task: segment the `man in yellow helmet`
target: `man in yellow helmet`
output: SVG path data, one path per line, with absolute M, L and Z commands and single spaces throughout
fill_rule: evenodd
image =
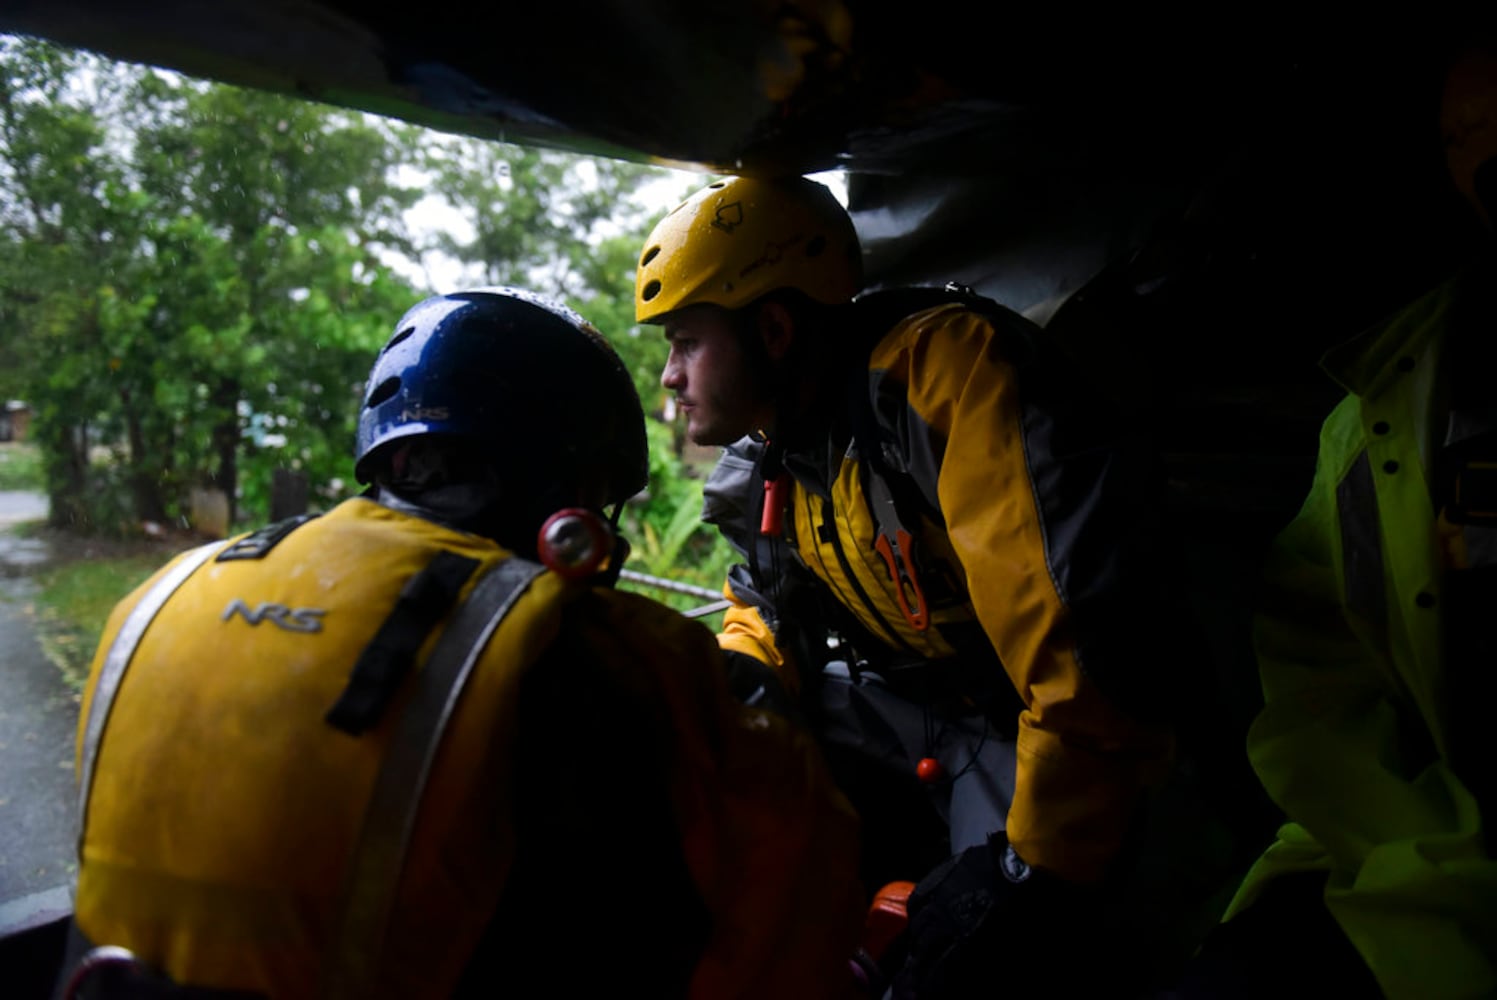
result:
M 847 965 L 862 913 L 855 871 L 856 819 L 807 742 L 779 719 L 732 700 L 712 633 L 654 602 L 611 589 L 626 550 L 613 531 L 619 507 L 646 483 L 644 418 L 629 375 L 602 336 L 569 309 L 513 288 L 438 295 L 410 309 L 374 363 L 361 408 L 355 473 L 370 489 L 321 516 L 299 518 L 182 554 L 120 604 L 107 625 L 83 702 L 77 753 L 82 819 L 74 943 L 65 992 L 126 996 L 427 997 L 508 995 L 514 984 L 543 984 L 547 994 L 701 997 L 836 996 L 851 983 Z
M 862 294 L 861 249 L 850 218 L 827 188 L 809 179 L 732 178 L 710 184 L 668 214 L 645 241 L 636 276 L 636 319 L 661 326 L 671 348 L 661 383 L 674 393 L 691 441 L 726 449 L 705 490 L 704 513 L 745 557 L 724 588 L 731 603 L 719 641 L 734 659 L 739 696 L 780 706 L 815 730 L 864 822 L 865 885 L 912 880 L 907 966 L 895 976 L 898 992 L 930 997 L 1009 989 L 1136 988 L 1151 969 L 1110 907 L 1134 860 L 1144 798 L 1171 763 L 1173 702 L 1183 693 L 1178 643 L 1183 617 L 1163 578 L 1170 561 L 1153 528 L 1158 509 L 1150 458 L 1127 442 L 1029 321 L 965 290 L 904 290 Z
M 1497 699 L 1497 477 L 1497 245 L 1490 239 L 1497 219 L 1497 36 L 1489 35 L 1449 63 L 1439 119 L 1450 178 L 1486 227 L 1474 227 L 1469 259 L 1458 272 L 1385 321 L 1326 353 L 1321 365 L 1347 392 L 1322 426 L 1315 478 L 1299 514 L 1278 537 L 1269 555 L 1254 635 L 1265 702 L 1247 737 L 1251 763 L 1286 820 L 1174 993 L 1180 998 L 1246 998 L 1270 995 L 1413 998 L 1497 997 L 1497 755 L 1493 752 L 1491 714 Z

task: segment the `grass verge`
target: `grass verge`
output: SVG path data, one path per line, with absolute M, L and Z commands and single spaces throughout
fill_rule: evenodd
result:
M 120 542 L 76 536 L 49 528 L 43 522 L 25 522 L 11 526 L 10 533 L 45 544 L 48 555 L 41 564 L 26 566 L 23 571 L 36 587 L 30 602 L 39 645 L 73 691 L 80 692 L 87 679 L 88 670 L 111 609 L 187 543 L 176 544 L 139 540 Z
M 94 654 L 110 612 L 116 603 L 152 574 L 164 561 L 159 555 L 133 554 L 110 558 L 64 563 L 39 572 L 33 578 L 39 587 L 35 600 L 38 641 L 44 653 L 57 667 L 74 692 L 81 692 Z
M 0 442 L 0 491 L 39 490 L 44 489 L 44 477 L 40 454 L 35 445 L 21 442 Z

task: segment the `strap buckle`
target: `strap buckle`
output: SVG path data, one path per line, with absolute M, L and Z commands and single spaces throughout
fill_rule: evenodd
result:
M 929 628 L 929 610 L 924 592 L 906 554 L 912 551 L 913 539 L 903 527 L 897 529 L 893 541 L 886 531 L 881 531 L 874 543 L 875 550 L 883 557 L 895 587 L 897 601 L 906 620 L 916 631 L 923 632 Z M 915 607 L 911 609 L 909 598 L 910 593 L 914 596 Z

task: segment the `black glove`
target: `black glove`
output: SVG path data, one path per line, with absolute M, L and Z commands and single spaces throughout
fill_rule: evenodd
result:
M 991 996 L 1035 996 L 1112 995 L 1105 987 L 1110 962 L 1098 954 L 1097 926 L 1100 890 L 1077 885 L 1026 864 L 998 832 L 985 844 L 969 848 L 940 865 L 918 883 L 909 900 L 908 958 L 894 979 L 893 996 L 901 1000 Z
M 780 678 L 773 668 L 750 655 L 733 650 L 724 650 L 729 688 L 734 698 L 743 704 L 768 710 L 797 723 L 802 721 L 795 703 L 786 690 Z

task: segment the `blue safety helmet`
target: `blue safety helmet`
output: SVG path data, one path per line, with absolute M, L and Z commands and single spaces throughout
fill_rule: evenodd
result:
M 433 297 L 416 304 L 401 319 L 374 364 L 365 389 L 357 433 L 355 475 L 361 483 L 371 482 L 376 465 L 369 456 L 387 444 L 418 435 L 448 435 L 473 441 L 482 452 L 491 450 L 497 466 L 542 488 L 601 486 L 606 503 L 621 503 L 643 490 L 649 476 L 644 414 L 631 378 L 615 351 L 595 328 L 567 307 L 520 289 L 492 286 Z

